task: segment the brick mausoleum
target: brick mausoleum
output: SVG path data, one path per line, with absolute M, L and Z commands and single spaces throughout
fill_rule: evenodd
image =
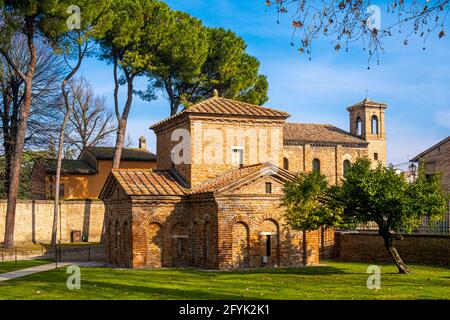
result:
M 319 255 L 327 254 L 327 246 L 333 247 L 332 232 L 316 231 L 306 232 L 291 230 L 283 220 L 284 209 L 280 203 L 284 183 L 294 178 L 296 173 L 315 169 L 326 175 L 330 183 L 336 183 L 343 175 L 347 166 L 359 156 L 368 156 L 375 162 L 385 162 L 384 104 L 366 100 L 348 108 L 350 115 L 350 133 L 330 125 L 286 123 L 289 113 L 222 98 L 216 95 L 152 126 L 157 138 L 157 169 L 117 169 L 112 171 L 101 192 L 105 205 L 105 237 L 108 260 L 112 265 L 136 268 L 191 266 L 219 269 L 254 267 L 293 266 L 319 263 Z

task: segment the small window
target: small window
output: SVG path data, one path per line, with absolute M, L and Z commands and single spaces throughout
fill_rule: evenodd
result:
M 267 194 L 271 194 L 272 192 L 272 183 L 270 182 L 266 182 L 265 186 L 265 190 Z
M 378 119 L 376 115 L 373 115 L 371 119 L 371 133 L 374 134 L 378 134 L 379 130 L 378 129 Z
M 313 166 L 313 170 L 319 173 L 320 173 L 320 160 L 318 159 L 314 159 L 312 164 Z
M 374 153 L 373 157 L 374 155 L 374 160 L 378 160 L 379 159 L 378 154 L 379 153 Z
M 346 176 L 349 168 L 350 168 L 351 164 L 352 163 L 348 160 L 344 160 L 343 165 L 343 175 Z
M 232 163 L 236 165 L 243 166 L 244 162 L 244 151 L 242 147 L 233 147 L 232 150 Z
M 266 256 L 268 256 L 268 258 L 271 254 L 271 235 L 267 235 L 266 238 Z
M 286 158 L 283 158 L 283 167 L 285 170 L 289 170 L 289 162 L 288 158 L 284 157 Z

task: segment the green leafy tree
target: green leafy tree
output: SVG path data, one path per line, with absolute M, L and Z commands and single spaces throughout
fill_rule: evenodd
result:
M 94 36 L 100 47 L 99 57 L 113 65 L 114 89 L 114 108 L 118 124 L 113 167 L 118 169 L 125 136 L 127 120 L 132 104 L 134 89 L 134 80 L 145 72 L 154 69 L 156 62 L 155 53 L 158 47 L 164 44 L 167 39 L 166 27 L 171 25 L 172 16 L 170 8 L 164 3 L 153 0 L 114 0 L 97 22 L 95 27 Z M 119 105 L 119 90 L 121 85 L 125 85 L 127 94 L 123 109 Z
M 422 167 L 415 182 L 409 183 L 391 167 L 386 168 L 380 164 L 375 169 L 371 169 L 371 161 L 365 157 L 356 161 L 348 170 L 344 179 L 337 185 L 328 187 L 325 177 L 313 172 L 301 175 L 295 180 L 286 184 L 283 202 L 286 206 L 286 219 L 290 225 L 297 229 L 304 230 L 314 230 L 324 225 L 344 228 L 348 228 L 374 221 L 378 226 L 378 233 L 383 238 L 385 247 L 399 269 L 399 273 L 410 273 L 409 269 L 403 261 L 395 248 L 394 241 L 400 232 L 410 232 L 421 224 L 424 217 L 428 217 L 431 222 L 443 217 L 448 208 L 448 200 L 441 190 L 439 174 L 426 180 Z
M 244 40 L 233 32 L 222 28 L 211 28 L 209 31 L 209 53 L 203 69 L 206 80 L 202 85 L 200 92 L 202 96 L 210 95 L 213 89 L 217 89 L 221 96 L 254 104 L 261 105 L 265 103 L 268 99 L 267 95 L 268 85 L 266 76 L 259 74 L 259 69 L 260 63 L 256 58 L 246 53 L 247 46 Z
M 140 93 L 141 98 L 148 100 L 153 99 L 155 90 L 163 90 L 167 95 L 170 105 L 170 115 L 177 113 L 180 106 L 188 107 L 190 105 L 210 97 L 214 89 L 217 89 L 222 97 L 238 100 L 254 104 L 261 105 L 267 101 L 268 82 L 264 75 L 259 74 L 259 61 L 255 58 L 246 53 L 247 46 L 244 40 L 231 31 L 220 28 L 206 28 L 197 20 L 184 13 L 176 12 L 172 26 L 166 30 L 169 41 L 165 45 L 161 45 L 156 54 L 159 63 L 146 73 L 149 78 L 148 90 Z
M 208 38 L 206 29 L 199 20 L 183 12 L 176 11 L 165 30 L 166 34 L 165 41 L 160 44 L 155 53 L 157 62 L 153 65 L 149 66 L 150 70 L 146 73 L 150 80 L 146 92 L 138 92 L 143 100 L 149 100 L 153 99 L 155 90 L 162 90 L 167 96 L 170 106 L 170 113 L 175 114 L 181 104 L 189 99 L 196 91 L 202 78 L 201 70 L 207 57 L 208 49 Z

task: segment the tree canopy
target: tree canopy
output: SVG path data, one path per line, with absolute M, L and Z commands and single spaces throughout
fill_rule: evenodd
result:
M 202 26 L 201 22 L 185 14 L 176 12 L 173 28 L 173 33 L 169 32 L 169 38 L 168 45 L 162 47 L 159 52 L 160 58 L 157 67 L 147 72 L 149 82 L 147 90 L 139 93 L 143 99 L 153 99 L 155 89 L 163 90 L 166 94 L 170 104 L 171 115 L 175 114 L 181 106 L 185 107 L 210 97 L 215 88 L 221 96 L 254 104 L 261 105 L 267 101 L 268 82 L 264 75 L 259 74 L 260 63 L 257 59 L 246 52 L 247 46 L 244 40 L 233 32 L 222 28 L 207 28 Z
M 385 246 L 402 274 L 410 272 L 396 250 L 393 242 L 397 234 L 404 232 L 410 232 L 421 224 L 424 217 L 428 217 L 431 222 L 441 219 L 448 209 L 448 199 L 441 190 L 439 174 L 426 178 L 422 167 L 416 180 L 409 184 L 402 174 L 398 175 L 392 167 L 383 167 L 380 163 L 375 169 L 371 169 L 371 161 L 366 158 L 360 158 L 349 168 L 344 179 L 339 184 L 332 186 L 328 185 L 324 176 L 315 172 L 303 173 L 295 180 L 286 184 L 284 191 L 283 203 L 287 206 L 286 219 L 288 224 L 297 229 L 304 230 L 313 230 L 323 226 L 329 226 L 347 229 L 370 222 L 375 222 L 379 229 L 379 235 L 383 237 Z

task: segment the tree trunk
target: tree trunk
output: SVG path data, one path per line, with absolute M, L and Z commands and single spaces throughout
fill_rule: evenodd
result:
M 133 83 L 135 75 L 134 74 L 130 75 L 124 68 L 124 72 L 127 84 L 127 99 L 121 115 L 119 109 L 118 103 L 119 82 L 117 72 L 118 62 L 116 54 L 114 57 L 114 65 L 113 72 L 115 84 L 114 92 L 114 96 L 115 112 L 118 123 L 116 142 L 113 162 L 112 167 L 114 169 L 118 169 L 120 165 L 121 156 L 123 145 L 125 138 L 127 120 L 131 107 L 133 96 Z
M 118 120 L 118 125 L 117 134 L 115 148 L 114 159 L 112 167 L 114 169 L 118 169 L 120 165 L 121 154 L 124 142 L 126 129 L 126 123 L 127 122 L 122 119 Z
M 394 262 L 398 268 L 400 274 L 407 274 L 411 273 L 410 269 L 407 267 L 398 253 L 393 243 L 394 239 L 393 234 L 389 233 L 384 233 L 380 235 L 383 237 L 384 241 L 385 247 L 389 253 L 392 258 Z
M 32 91 L 32 83 L 37 59 L 36 56 L 36 49 L 33 42 L 34 34 L 33 17 L 26 17 L 25 22 L 27 33 L 27 42 L 30 53 L 30 61 L 28 70 L 24 80 L 25 84 L 25 98 L 23 104 L 20 109 L 19 115 L 20 115 L 17 129 L 16 142 L 11 163 L 10 183 L 7 201 L 6 220 L 5 227 L 4 248 L 12 248 L 14 244 L 14 235 L 15 217 L 18 191 L 25 138 L 26 129 L 30 110 Z
M 54 191 L 55 189 L 54 202 L 54 212 L 52 232 L 51 243 L 52 246 L 56 246 L 57 236 L 57 232 L 59 213 L 59 204 L 60 182 L 60 177 L 61 173 L 62 161 L 63 150 L 65 129 L 70 115 L 70 109 L 66 111 L 60 131 L 58 150 L 57 157 L 57 164 L 55 176 L 55 186 Z
M 65 135 L 65 129 L 71 113 L 71 108 L 69 102 L 68 92 L 66 90 L 66 86 L 69 81 L 73 77 L 80 67 L 88 46 L 86 41 L 83 51 L 80 43 L 78 43 L 78 58 L 77 63 L 73 69 L 68 73 L 64 79 L 61 84 L 61 91 L 64 99 L 65 109 L 65 113 L 62 125 L 60 130 L 58 150 L 57 157 L 57 164 L 55 176 L 54 212 L 51 243 L 52 246 L 56 246 L 57 233 L 59 216 L 59 204 L 60 182 L 63 152 L 64 141 Z

